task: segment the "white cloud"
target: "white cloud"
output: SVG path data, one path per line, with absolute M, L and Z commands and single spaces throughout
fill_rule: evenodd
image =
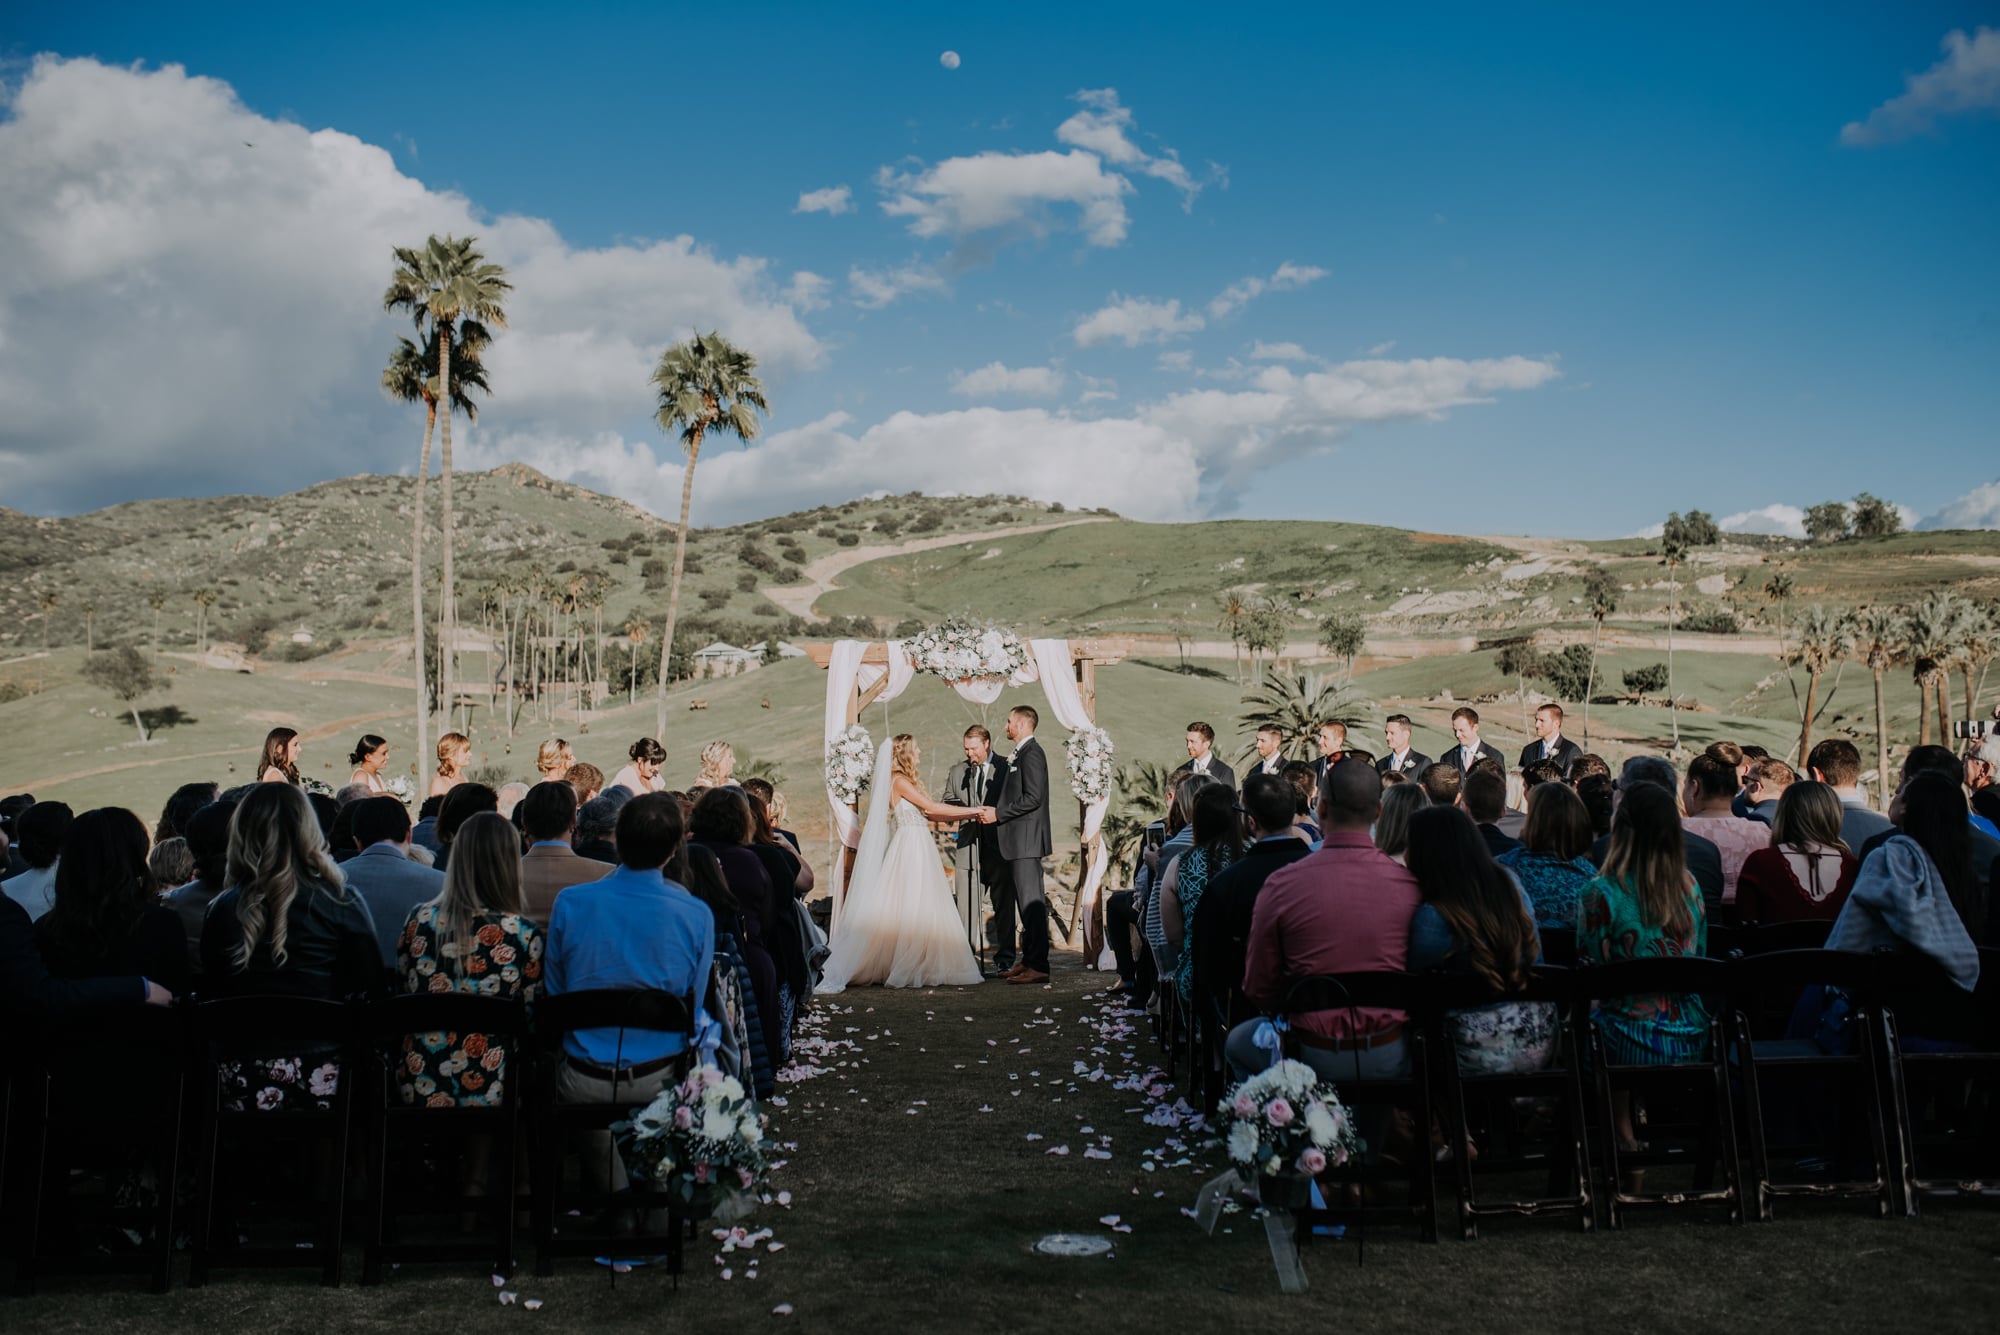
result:
M 910 218 L 909 233 L 922 238 L 948 237 L 958 239 L 985 232 L 1045 236 L 1058 225 L 1054 206 L 1071 206 L 1077 211 L 1076 223 L 1092 245 L 1114 247 L 1125 239 L 1130 223 L 1122 199 L 1133 188 L 1123 175 L 1107 171 L 1097 155 L 1073 149 L 1069 152 L 1004 153 L 992 150 L 968 157 L 948 158 L 930 167 L 906 172 L 882 167 L 876 182 L 888 194 L 881 207 L 890 216 Z
M 1396 340 L 1391 339 L 1376 344 L 1367 349 L 1367 356 L 1376 357 L 1385 355 L 1394 349 L 1396 345 Z
M 1923 529 L 2000 529 L 2000 479 L 1975 488 L 1943 506 L 1935 513 L 1913 525 Z
M 800 193 L 794 212 L 800 213 L 824 212 L 833 216 L 853 211 L 851 188 L 843 184 Z
M 1190 210 L 1204 183 L 1196 181 L 1171 148 L 1158 155 L 1147 154 L 1130 138 L 1136 124 L 1131 110 L 1121 105 L 1115 89 L 1080 90 L 1074 97 L 1084 108 L 1057 127 L 1057 141 L 1089 150 L 1116 167 L 1132 169 L 1165 181 L 1182 193 L 1184 210 Z
M 591 249 L 574 248 L 545 220 L 481 216 L 467 199 L 403 175 L 388 150 L 334 130 L 312 131 L 247 110 L 227 84 L 171 66 L 153 70 L 43 57 L 0 95 L 0 360 L 0 461 L 11 506 L 65 510 L 137 495 L 285 489 L 341 472 L 393 470 L 415 464 L 419 415 L 382 401 L 378 373 L 405 320 L 380 311 L 394 245 L 420 244 L 429 233 L 473 233 L 518 286 L 509 304 L 514 330 L 500 334 L 487 359 L 497 393 L 482 409 L 482 422 L 520 430 L 543 418 L 582 434 L 649 415 L 648 374 L 662 346 L 693 328 L 717 328 L 757 350 L 768 379 L 819 363 L 825 354 L 762 258 L 721 256 L 687 236 Z
M 1081 347 L 1116 339 L 1131 348 L 1150 342 L 1162 342 L 1203 328 L 1206 322 L 1198 313 L 1182 314 L 1178 299 L 1161 303 L 1142 298 L 1120 298 L 1114 293 L 1104 307 L 1079 321 L 1073 329 L 1074 340 Z
M 1247 277 L 1231 285 L 1208 303 L 1208 311 L 1212 317 L 1220 319 L 1266 292 L 1297 290 L 1329 275 L 1326 269 L 1314 266 L 1300 266 L 1286 260 L 1269 278 Z
M 1717 524 L 1724 533 L 1756 534 L 1801 538 L 1805 537 L 1804 512 L 1800 507 L 1782 503 L 1775 503 L 1725 516 Z
M 997 360 L 975 370 L 957 374 L 951 385 L 952 392 L 969 397 L 990 397 L 1004 394 L 1035 398 L 1051 398 L 1060 394 L 1064 381 L 1064 372 L 1051 366 L 1010 368 Z
M 1160 352 L 1156 360 L 1156 367 L 1163 371 L 1182 374 L 1189 372 L 1192 368 L 1192 353 L 1182 350 Z
M 815 273 L 801 270 L 794 273 L 791 281 L 785 290 L 786 301 L 799 311 L 811 311 L 825 308 L 829 303 L 826 295 L 833 285 L 831 280 Z
M 1940 118 L 1977 112 L 2000 110 L 2000 29 L 1981 27 L 1969 38 L 1963 30 L 1953 30 L 1942 39 L 1943 58 L 1920 74 L 1907 76 L 1905 92 L 1876 107 L 1864 120 L 1844 125 L 1839 138 L 1844 145 L 1859 147 L 1875 146 L 1933 132 Z
M 1254 361 L 1309 361 L 1313 359 L 1299 343 L 1291 342 L 1267 343 L 1259 339 L 1254 343 L 1250 356 Z
M 855 304 L 867 309 L 879 309 L 910 293 L 943 291 L 946 286 L 944 279 L 935 270 L 914 263 L 893 268 L 870 270 L 857 266 L 851 268 L 848 277 L 850 298 Z

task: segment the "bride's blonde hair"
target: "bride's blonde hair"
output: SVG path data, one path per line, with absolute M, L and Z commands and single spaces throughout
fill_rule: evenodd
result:
M 897 734 L 892 740 L 891 752 L 894 771 L 908 777 L 914 782 L 919 782 L 919 777 L 916 759 L 916 744 L 912 733 Z

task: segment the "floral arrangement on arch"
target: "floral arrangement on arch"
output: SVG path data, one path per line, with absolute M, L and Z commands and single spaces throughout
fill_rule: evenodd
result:
M 855 723 L 833 738 L 826 747 L 825 772 L 828 789 L 835 799 L 846 804 L 856 803 L 870 781 L 875 761 L 875 747 L 866 729 Z
M 698 1209 L 711 1211 L 720 1197 L 756 1192 L 768 1173 L 763 1117 L 740 1082 L 712 1065 L 702 1065 L 668 1088 L 629 1120 L 611 1127 L 629 1175 Z
M 1218 1106 L 1219 1124 L 1228 1156 L 1247 1178 L 1289 1175 L 1310 1178 L 1349 1161 L 1360 1145 L 1349 1112 L 1340 1101 L 1332 1084 L 1321 1080 L 1314 1068 L 1295 1060 L 1285 1060 L 1231 1088 Z
M 952 683 L 981 679 L 1009 679 L 1027 663 L 1027 649 L 1011 631 L 977 623 L 965 617 L 956 615 L 904 642 L 902 646 L 918 672 L 932 673 Z
M 1071 733 L 1066 743 L 1066 754 L 1072 791 L 1081 802 L 1092 803 L 1109 797 L 1113 781 L 1113 759 L 1115 748 L 1110 735 L 1102 727 L 1086 726 Z

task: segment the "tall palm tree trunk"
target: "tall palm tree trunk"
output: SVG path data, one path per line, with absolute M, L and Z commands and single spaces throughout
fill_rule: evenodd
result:
M 1965 702 L 1964 717 L 1969 723 L 1976 718 L 1977 698 L 1977 687 L 1972 665 L 1968 662 L 1961 667 L 1964 680 Z
M 1803 764 L 1811 749 L 1812 731 L 1815 714 L 1816 700 L 1821 671 L 1816 667 L 1809 667 L 1809 679 L 1802 719 L 1798 753 L 1799 763 Z
M 670 656 L 676 629 L 681 596 L 693 481 L 704 429 L 698 424 L 693 430 L 687 444 L 680 514 L 670 584 L 669 604 L 662 639 L 659 679 L 656 697 L 656 737 L 664 735 L 666 728 L 666 694 Z
M 425 490 L 437 413 L 435 401 L 426 400 L 427 414 L 414 502 L 411 587 L 413 622 L 413 664 L 416 700 L 415 760 L 420 772 L 428 754 L 428 678 L 425 646 L 426 630 L 423 609 L 423 539 L 425 519 Z
M 449 399 L 453 330 L 449 323 L 440 320 L 438 327 L 440 379 L 440 395 L 446 400 L 440 438 L 442 559 L 441 584 L 440 696 L 446 726 L 450 723 L 455 695 L 455 657 L 456 621 L 454 555 L 455 540 L 454 527 L 451 411 Z
M 1879 665 L 1873 671 L 1875 726 L 1877 745 L 1877 789 L 1885 785 L 1888 772 L 1888 746 L 1886 713 L 1884 697 L 1884 671 Z
M 1597 664 L 1602 624 L 1602 619 L 1594 619 L 1594 624 L 1590 667 L 1587 674 L 1586 690 L 1584 695 L 1583 744 L 1585 751 L 1589 746 L 1589 722 L 1591 698 L 1594 694 L 1595 669 Z
M 1919 679 L 1920 717 L 1919 746 L 1928 746 L 1931 742 L 1931 708 L 1933 693 L 1931 679 L 1927 676 Z
M 1678 714 L 1674 685 L 1674 631 L 1677 618 L 1677 581 L 1675 568 L 1670 566 L 1670 615 L 1668 629 L 1668 704 L 1670 712 L 1673 748 L 1677 753 L 1680 748 L 1678 729 Z
M 1948 745 L 1951 734 L 1950 675 L 1949 666 L 1940 669 L 1936 677 L 1936 689 L 1939 745 Z

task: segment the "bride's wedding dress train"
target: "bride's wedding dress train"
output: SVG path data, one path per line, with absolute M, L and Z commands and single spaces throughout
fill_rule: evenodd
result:
M 817 992 L 839 992 L 851 985 L 880 984 L 897 988 L 977 984 L 983 979 L 924 814 L 908 800 L 898 800 L 886 821 L 873 809 L 831 940 L 831 950 Z

